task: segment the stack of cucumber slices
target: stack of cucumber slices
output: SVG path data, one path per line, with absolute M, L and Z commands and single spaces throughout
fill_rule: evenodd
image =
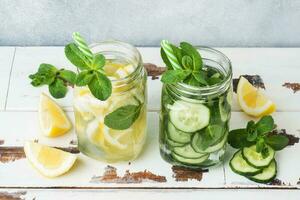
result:
M 165 134 L 166 142 L 172 158 L 180 163 L 188 165 L 203 166 L 208 166 L 216 164 L 211 160 L 209 158 L 211 154 L 223 148 L 227 141 L 228 131 L 222 124 L 211 124 L 211 112 L 209 108 L 202 104 L 188 103 L 184 101 L 177 101 L 172 105 L 170 106 L 169 119 L 167 122 L 167 130 Z
M 269 146 L 267 146 L 268 150 L 269 153 L 267 157 L 263 157 L 263 155 L 262 154 L 257 152 L 256 149 L 256 145 L 254 145 L 249 147 L 245 147 L 237 151 L 231 159 L 229 164 L 232 170 L 236 173 L 246 177 L 247 178 L 253 181 L 260 183 L 267 183 L 272 181 L 276 176 L 277 170 L 277 166 L 276 162 L 274 158 L 275 154 L 275 151 Z

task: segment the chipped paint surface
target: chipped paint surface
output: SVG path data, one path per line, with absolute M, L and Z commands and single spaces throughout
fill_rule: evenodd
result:
M 300 83 L 291 83 L 287 82 L 282 85 L 282 86 L 293 90 L 294 93 L 298 92 L 299 90 L 300 92 Z
M 115 167 L 108 165 L 105 169 L 104 174 L 101 176 L 96 176 L 92 177 L 91 182 L 96 183 L 98 182 L 103 183 L 141 183 L 147 181 L 161 182 L 165 182 L 167 181 L 165 177 L 165 176 L 156 175 L 151 172 L 147 170 L 136 172 L 130 172 L 128 169 L 122 177 L 117 174 L 117 170 Z
M 0 147 L 0 163 L 4 163 L 11 162 L 21 159 L 25 158 L 26 157 L 25 154 L 23 147 Z M 74 153 L 79 153 L 79 150 L 75 147 L 55 147 L 57 148 L 67 152 Z
M 157 65 L 150 63 L 144 63 L 144 66 L 147 72 L 148 76 L 151 76 L 152 78 L 152 80 L 158 79 L 158 75 L 159 76 L 167 69 L 164 67 L 158 67 Z
M 208 169 L 190 169 L 183 167 L 176 166 L 172 166 L 173 175 L 173 179 L 174 177 L 176 181 L 183 181 L 194 180 L 201 181 L 203 177 L 203 173 L 206 172 L 208 172 Z
M 274 180 L 269 183 L 269 185 L 271 185 L 284 186 L 291 185 L 290 183 L 288 184 L 277 178 L 274 179 Z
M 233 91 L 236 92 L 237 92 L 237 87 L 240 77 L 242 76 L 248 80 L 252 85 L 258 88 L 265 89 L 265 86 L 262 78 L 258 75 L 242 75 L 238 78 L 234 78 L 233 81 Z
M 13 193 L 5 192 L 0 192 L 0 200 L 24 200 L 23 196 L 27 194 L 26 193 L 25 191 L 21 191 L 19 192 L 11 192 Z
M 0 163 L 4 163 L 11 162 L 24 158 L 25 158 L 25 154 L 23 148 L 24 147 L 0 147 Z

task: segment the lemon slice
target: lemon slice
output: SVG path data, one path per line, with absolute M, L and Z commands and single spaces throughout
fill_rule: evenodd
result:
M 76 155 L 70 153 L 54 148 L 53 148 L 33 142 L 26 142 L 24 146 L 25 155 L 28 160 L 33 166 L 36 169 L 43 175 L 47 177 L 56 177 L 61 175 L 69 171 L 75 162 L 77 157 Z
M 125 150 L 129 146 L 132 141 L 131 135 L 132 131 L 132 129 L 131 128 L 124 130 L 117 130 L 111 129 L 105 126 L 104 129 L 104 140 L 106 145 L 110 147 L 111 150 Z
M 103 123 L 99 120 L 97 118 L 88 123 L 86 131 L 88 139 L 90 140 L 90 142 L 103 148 L 104 149 L 105 149 L 104 140 L 104 123 Z
M 56 104 L 54 100 L 53 100 L 45 94 L 43 92 L 40 97 L 39 114 L 39 118 L 41 130 L 42 130 L 43 134 L 49 137 L 54 137 L 59 136 L 64 134 L 70 130 L 72 126 L 69 120 L 63 110 Z
M 243 77 L 241 77 L 238 84 L 237 93 L 238 101 L 240 106 L 243 111 L 249 115 L 257 117 L 259 117 L 270 114 L 276 110 L 276 107 L 274 103 L 270 100 L 258 89 L 253 86 L 248 80 Z

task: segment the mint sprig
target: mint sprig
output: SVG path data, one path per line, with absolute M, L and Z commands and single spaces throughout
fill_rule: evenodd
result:
M 277 151 L 284 149 L 288 144 L 289 140 L 288 137 L 281 135 L 274 135 L 270 134 L 275 128 L 274 119 L 269 115 L 263 117 L 256 123 L 252 120 L 247 123 L 247 127 L 242 129 L 236 129 L 229 132 L 228 143 L 234 148 L 241 149 L 239 148 L 248 147 L 256 144 L 256 151 L 266 157 L 268 156 L 268 149 L 266 145 L 268 145 L 272 148 Z
M 49 91 L 52 96 L 56 98 L 64 98 L 67 92 L 67 86 L 69 85 L 73 86 L 76 80 L 76 74 L 73 72 L 69 70 L 62 69 L 58 69 L 54 66 L 50 64 L 42 63 L 39 67 L 38 71 L 34 74 L 32 74 L 28 77 L 31 79 L 31 84 L 35 87 L 46 85 L 48 85 Z
M 212 85 L 218 83 L 222 80 L 219 73 L 214 74 L 209 76 L 207 72 L 203 67 L 203 61 L 201 56 L 199 52 L 195 47 L 190 44 L 186 42 L 181 42 L 179 47 L 169 43 L 164 40 L 161 43 L 162 47 L 161 48 L 161 56 L 163 60 L 167 67 L 167 71 L 164 72 L 162 76 L 161 81 L 166 84 L 173 84 L 178 82 L 182 82 L 194 86 L 203 86 Z M 172 64 L 176 60 L 180 65 L 175 68 Z
M 65 45 L 65 56 L 71 63 L 77 67 L 78 74 L 72 71 L 63 69 L 58 69 L 54 66 L 50 64 L 41 64 L 38 70 L 35 74 L 32 74 L 28 77 L 32 80 L 31 83 L 34 87 L 36 87 L 44 85 L 48 85 L 50 94 L 55 98 L 62 98 L 66 96 L 67 90 L 67 86 L 88 86 L 92 94 L 98 99 L 104 101 L 111 95 L 112 89 L 111 81 L 107 77 L 104 73 L 103 68 L 105 64 L 105 57 L 101 54 L 93 54 L 87 45 L 85 41 L 79 33 L 74 33 L 73 36 L 76 42 Z

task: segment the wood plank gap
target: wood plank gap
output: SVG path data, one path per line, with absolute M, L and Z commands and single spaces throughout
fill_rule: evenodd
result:
M 4 108 L 4 110 L 6 110 L 8 98 L 10 86 L 12 72 L 14 64 L 15 57 L 17 48 L 15 46 L 14 51 L 14 53 L 11 64 L 10 69 L 8 84 L 6 96 Z
M 186 190 L 228 190 L 232 189 L 253 190 L 300 190 L 300 188 L 299 188 L 295 186 L 284 186 L 286 187 L 278 186 L 229 186 L 223 187 L 225 186 L 215 187 L 105 187 L 95 186 L 91 187 L 87 186 L 88 187 L 72 186 L 57 186 L 43 187 L 21 186 L 12 186 L 14 187 L 8 186 L 0 186 L 0 190 L 2 189 L 6 189 L 27 190 L 35 190 L 39 189 L 46 190 L 54 190 L 52 189 L 59 190 L 150 190 Z

